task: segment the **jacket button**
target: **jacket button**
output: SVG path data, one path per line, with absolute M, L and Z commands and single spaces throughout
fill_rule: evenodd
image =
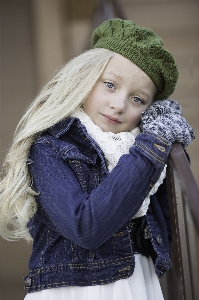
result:
M 156 240 L 158 244 L 162 244 L 162 239 L 161 235 L 158 235 L 156 238 Z
M 25 278 L 25 285 L 26 287 L 30 287 L 32 283 L 32 280 L 29 276 Z
M 162 146 L 157 144 L 154 144 L 154 145 L 159 151 L 164 152 L 165 152 L 166 149 L 164 149 L 166 148 Z

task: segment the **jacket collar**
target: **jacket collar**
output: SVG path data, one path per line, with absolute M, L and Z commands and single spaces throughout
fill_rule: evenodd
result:
M 79 120 L 79 119 L 71 117 L 67 117 L 67 118 L 61 121 L 48 129 L 48 132 L 55 137 L 58 138 L 60 137 L 68 131 L 75 122 L 80 123 L 77 125 L 81 125 L 80 121 Z
M 63 120 L 51 127 L 47 130 L 51 135 L 57 138 L 59 138 L 70 130 L 70 129 L 78 131 L 81 134 L 85 136 L 86 136 L 88 145 L 96 150 L 98 154 L 101 159 L 102 164 L 108 175 L 108 170 L 106 164 L 104 154 L 101 149 L 97 144 L 89 135 L 87 132 L 86 128 L 81 122 L 78 118 L 72 117 L 67 117 L 67 118 Z

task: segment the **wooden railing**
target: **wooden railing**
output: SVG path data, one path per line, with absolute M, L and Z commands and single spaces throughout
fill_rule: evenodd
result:
M 174 144 L 170 153 L 170 157 L 167 172 L 167 183 L 169 199 L 170 217 L 172 235 L 171 254 L 173 258 L 173 267 L 172 271 L 173 279 L 174 299 L 185 300 L 199 300 L 199 253 L 197 248 L 199 228 L 199 190 L 189 164 L 188 160 L 182 147 L 180 144 Z
M 93 27 L 95 28 L 101 24 L 104 21 L 109 19 L 119 17 L 117 18 L 125 19 L 125 14 L 119 1 L 115 0 L 96 0 L 96 9 L 94 14 L 93 23 Z
M 173 267 L 166 277 L 160 280 L 163 286 L 164 300 L 199 300 L 199 247 L 198 243 L 199 223 L 199 190 L 183 148 L 180 144 L 174 144 L 171 151 L 167 169 L 167 183 L 172 234 L 171 251 L 171 256 L 173 264 Z M 117 17 L 124 19 L 126 19 L 124 12 L 120 3 L 116 0 L 96 0 L 96 10 L 93 21 L 93 27 L 95 28 L 101 24 L 105 20 Z M 173 280 L 171 280 L 170 275 L 172 276 Z

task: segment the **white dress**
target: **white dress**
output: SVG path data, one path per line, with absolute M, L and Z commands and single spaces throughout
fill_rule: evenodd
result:
M 148 258 L 140 254 L 135 254 L 135 267 L 133 275 L 127 279 L 123 279 L 109 284 L 92 286 L 80 287 L 76 286 L 53 288 L 31 293 L 26 296 L 24 300 L 164 300 L 159 280 L 155 272 L 154 265 L 151 258 Z M 138 127 L 129 132 L 123 132 L 116 134 L 109 132 L 104 132 L 97 126 L 93 123 L 89 116 L 85 114 L 83 110 L 79 109 L 71 116 L 79 118 L 89 134 L 98 144 L 102 150 L 105 156 L 109 171 L 110 172 L 115 166 L 122 154 L 129 153 L 129 149 L 133 144 L 136 137 L 140 132 Z M 145 215 L 150 201 L 150 195 L 155 193 L 165 177 L 166 171 L 166 165 L 158 181 L 154 186 L 147 197 L 145 199 L 141 207 L 134 218 Z

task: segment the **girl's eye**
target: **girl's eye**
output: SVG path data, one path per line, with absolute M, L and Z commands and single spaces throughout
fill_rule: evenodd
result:
M 105 82 L 106 87 L 108 87 L 110 89 L 115 89 L 115 85 L 111 82 Z
M 136 97 L 132 97 L 132 99 L 135 103 L 140 104 L 144 104 L 144 102 L 141 98 L 134 96 Z

